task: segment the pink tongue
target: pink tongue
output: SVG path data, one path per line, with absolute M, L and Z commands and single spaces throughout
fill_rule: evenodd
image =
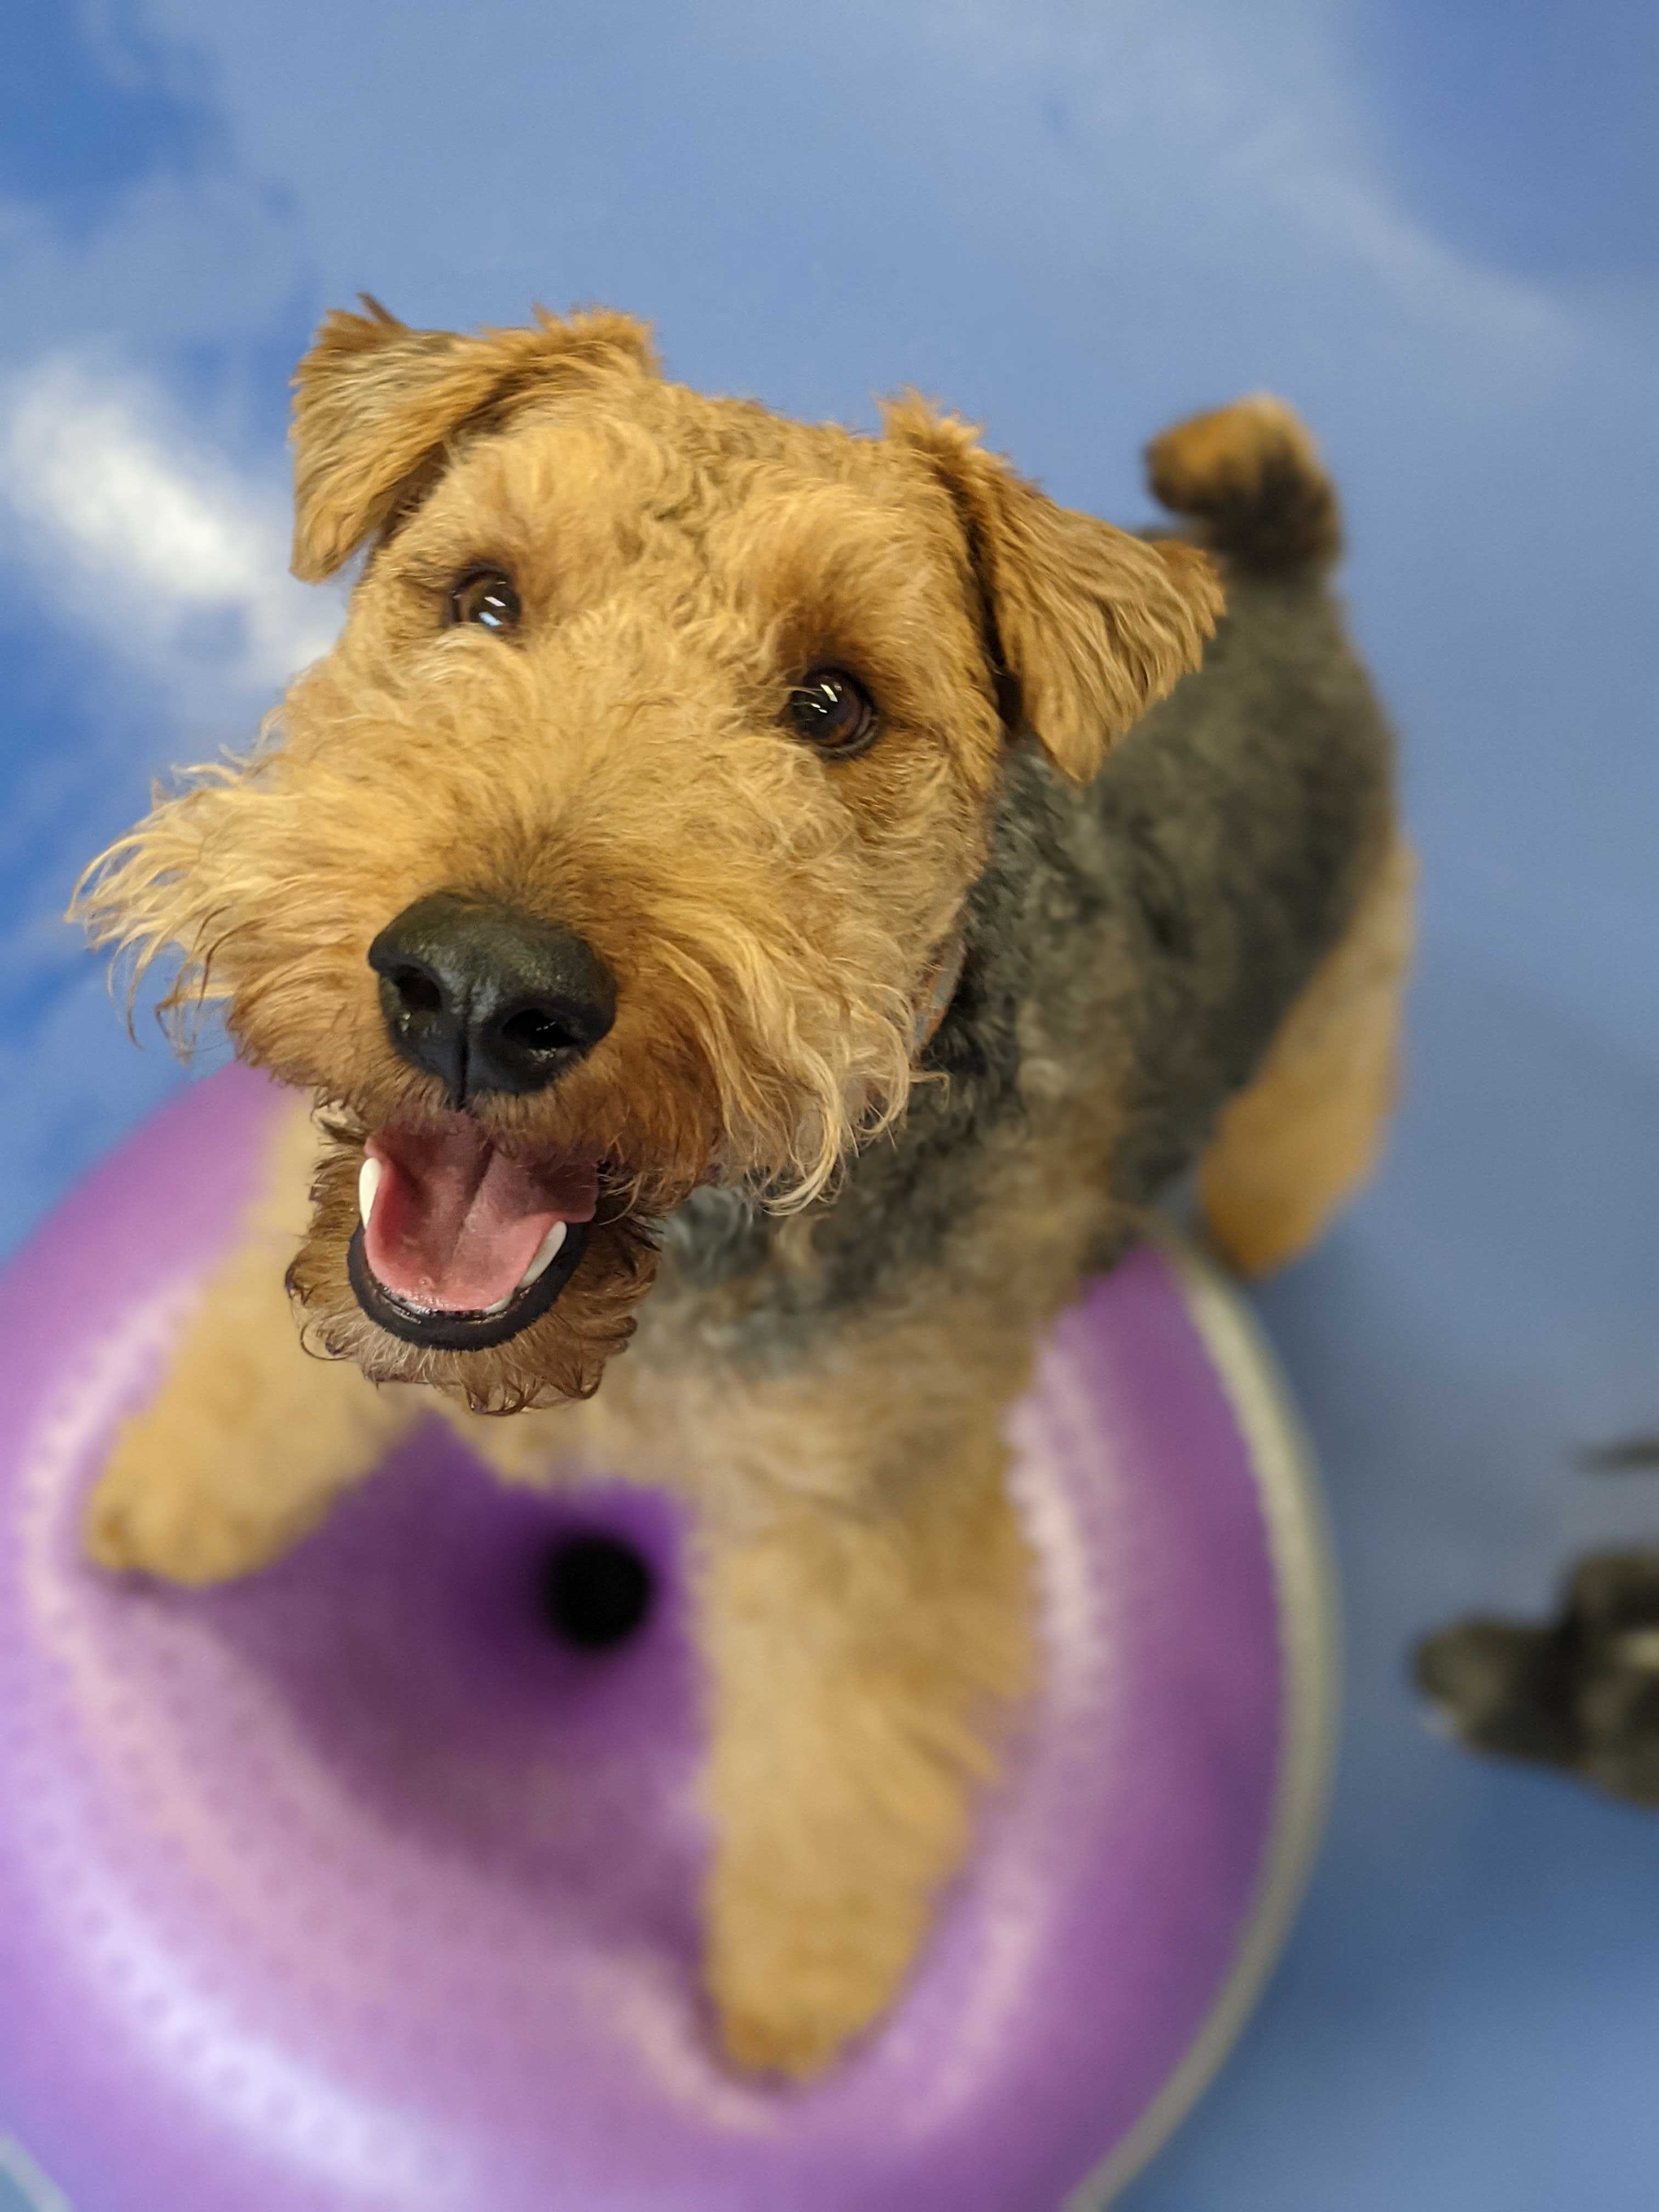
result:
M 556 1224 L 591 1219 L 597 1200 L 596 1163 L 553 1156 L 529 1164 L 507 1158 L 468 1115 L 455 1113 L 434 1128 L 386 1130 L 367 1142 L 367 1155 L 383 1170 L 364 1230 L 364 1254 L 372 1273 L 388 1290 L 411 1304 L 453 1311 L 479 1311 L 510 1297 Z

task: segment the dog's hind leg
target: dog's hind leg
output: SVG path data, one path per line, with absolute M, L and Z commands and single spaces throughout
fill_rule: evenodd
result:
M 1285 1018 L 1253 1079 L 1224 1109 L 1199 1169 L 1198 1197 L 1210 1239 L 1224 1257 L 1245 1275 L 1263 1274 L 1294 1258 L 1315 1242 L 1334 1213 L 1368 1179 L 1376 1163 L 1396 1090 L 1402 1000 L 1412 945 L 1414 868 L 1408 850 L 1397 841 L 1385 853 L 1342 939 L 1323 961 Z
M 419 1414 L 416 1392 L 374 1389 L 353 1365 L 316 1359 L 303 1351 L 284 1286 L 284 1272 L 303 1224 L 314 1142 L 308 1114 L 295 1109 L 276 1130 L 259 1191 L 233 1247 L 212 1273 L 186 1318 L 159 1389 L 118 1431 L 104 1473 L 89 1498 L 84 1525 L 87 1550 L 101 1566 L 143 1571 L 176 1582 L 204 1585 L 246 1575 L 283 1554 L 321 1520 L 338 1492 L 372 1469 L 397 1435 Z

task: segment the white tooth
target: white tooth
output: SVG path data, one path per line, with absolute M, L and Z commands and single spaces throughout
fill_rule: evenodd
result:
M 546 1270 L 561 1249 L 566 1238 L 567 1224 L 562 1220 L 556 1223 L 544 1237 L 530 1265 L 515 1287 L 515 1295 L 535 1282 Z
M 371 1158 L 366 1158 L 360 1171 L 358 1184 L 358 1197 L 361 1219 L 366 1226 L 370 1218 L 375 1196 L 383 1175 L 383 1167 L 381 1163 Z

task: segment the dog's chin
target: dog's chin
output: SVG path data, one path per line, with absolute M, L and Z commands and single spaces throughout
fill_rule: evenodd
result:
M 385 1201 L 359 1202 L 365 1154 L 361 1140 L 332 1137 L 313 1184 L 313 1219 L 288 1273 L 307 1344 L 326 1356 L 354 1361 L 371 1381 L 414 1382 L 437 1389 L 480 1413 L 503 1413 L 590 1396 L 635 1327 L 635 1310 L 655 1279 L 657 1245 L 647 1227 L 625 1210 L 624 1197 L 589 1172 L 589 1198 L 563 1202 L 591 1209 L 590 1218 L 509 1224 L 495 1252 L 489 1235 L 471 1240 L 483 1249 L 420 1276 L 418 1238 L 400 1239 L 375 1218 Z M 537 1200 L 544 1206 L 560 1200 L 561 1188 L 553 1179 Z M 520 1243 L 535 1245 L 525 1267 L 511 1239 L 516 1227 Z

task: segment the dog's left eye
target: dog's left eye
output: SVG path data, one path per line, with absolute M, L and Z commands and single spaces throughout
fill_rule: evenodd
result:
M 824 753 L 843 759 L 865 751 L 878 735 L 879 723 L 876 705 L 866 688 L 846 670 L 830 665 L 811 668 L 790 695 L 786 708 L 787 719 L 797 732 Z
M 516 629 L 521 616 L 520 602 L 511 580 L 502 572 L 485 569 L 471 572 L 455 585 L 449 597 L 449 618 L 453 624 L 474 623 L 495 633 L 504 633 Z

